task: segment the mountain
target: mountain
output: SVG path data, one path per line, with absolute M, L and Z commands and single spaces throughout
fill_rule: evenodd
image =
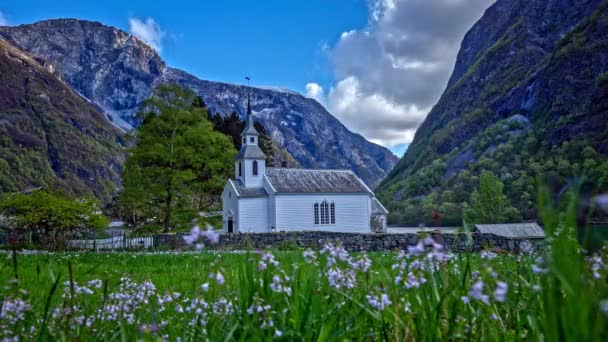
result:
M 212 112 L 228 116 L 233 110 L 244 117 L 246 94 L 251 93 L 253 116 L 261 122 L 278 147 L 288 152 L 302 166 L 308 168 L 336 168 L 351 169 L 372 187 L 376 186 L 392 168 L 398 159 L 385 148 L 367 141 L 362 136 L 352 133 L 317 102 L 294 92 L 275 88 L 258 88 L 201 80 L 186 72 L 168 67 L 154 50 L 126 32 L 95 22 L 72 19 L 58 19 L 13 27 L 0 27 L 0 34 L 15 45 L 46 61 L 49 67 L 56 69 L 63 79 L 81 94 L 102 108 L 109 118 L 119 127 L 128 130 L 139 125 L 134 114 L 139 104 L 150 95 L 153 87 L 159 83 L 174 82 L 188 86 L 201 96 Z
M 560 192 L 573 180 L 572 175 L 584 175 L 606 190 L 608 139 L 608 2 L 597 0 L 498 0 L 469 31 L 463 40 L 452 75 L 443 94 L 418 130 L 412 143 L 403 157 L 378 188 L 379 195 L 392 211 L 390 221 L 394 223 L 411 224 L 429 220 L 429 216 L 440 214 L 443 224 L 459 224 L 462 202 L 469 201 L 469 195 L 478 185 L 478 176 L 482 170 L 492 171 L 504 182 L 508 197 L 524 219 L 535 218 L 536 178 L 543 175 L 543 182 Z
M 121 165 L 124 160 L 124 148 L 126 144 L 121 131 L 111 125 L 99 109 L 75 92 L 52 72 L 52 68 L 45 66 L 28 54 L 0 38 L 0 192 L 10 192 L 19 191 L 32 187 L 63 188 L 67 193 L 78 196 L 91 195 L 108 202 L 120 183 L 121 177 Z

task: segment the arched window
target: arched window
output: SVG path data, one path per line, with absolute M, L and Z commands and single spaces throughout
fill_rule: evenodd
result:
M 335 204 L 333 203 L 329 204 L 327 201 L 323 201 L 320 205 L 317 203 L 314 204 L 314 223 L 324 225 L 335 224 Z
M 239 162 L 238 167 L 238 174 L 240 178 L 242 175 L 242 164 L 243 163 Z
M 258 175 L 258 162 L 254 160 L 253 163 L 253 175 Z

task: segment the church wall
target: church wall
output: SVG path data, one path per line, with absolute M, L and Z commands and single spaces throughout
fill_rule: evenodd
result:
M 263 159 L 257 160 L 258 164 L 258 175 L 253 175 L 253 165 L 254 159 L 242 159 L 243 167 L 243 174 L 241 179 L 244 183 L 246 187 L 263 187 L 263 179 L 265 172 L 265 162 Z M 238 162 L 237 164 L 237 175 L 238 173 Z
M 233 229 L 237 230 L 236 229 L 238 222 L 238 205 L 236 193 L 234 189 L 228 181 L 222 194 L 223 210 L 223 230 L 226 234 L 228 227 L 228 220 L 230 216 L 230 213 L 232 213 L 233 223 Z
M 264 187 L 265 191 L 269 194 L 268 197 L 268 225 L 271 229 L 276 226 L 276 199 L 274 190 L 266 178 L 265 177 L 264 183 Z
M 242 233 L 256 233 L 269 232 L 268 215 L 268 197 L 257 197 L 255 198 L 240 198 L 238 203 L 239 217 L 242 218 L 238 223 L 238 231 Z
M 299 231 L 306 230 L 340 232 L 366 233 L 370 233 L 370 196 L 362 194 L 292 194 L 276 194 L 276 231 Z M 320 203 L 325 200 L 336 203 L 336 220 L 335 224 L 325 225 L 314 225 L 314 203 Z

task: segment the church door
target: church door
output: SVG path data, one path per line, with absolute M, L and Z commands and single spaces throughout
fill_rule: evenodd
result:
M 228 219 L 228 223 L 227 232 L 229 233 L 233 233 L 233 219 L 231 218 Z

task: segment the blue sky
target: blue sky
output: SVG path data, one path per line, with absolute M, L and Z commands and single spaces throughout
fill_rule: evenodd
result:
M 461 39 L 466 31 L 494 0 L 292 0 L 164 1 L 81 1 L 5 0 L 0 3 L 0 24 L 17 25 L 52 18 L 75 18 L 99 21 L 149 39 L 149 44 L 155 46 L 168 65 L 185 70 L 205 79 L 242 84 L 248 74 L 252 79 L 252 85 L 286 87 L 316 99 L 349 128 L 370 140 L 388 147 L 399 156 L 413 138 L 415 131 L 443 90 L 451 72 Z

